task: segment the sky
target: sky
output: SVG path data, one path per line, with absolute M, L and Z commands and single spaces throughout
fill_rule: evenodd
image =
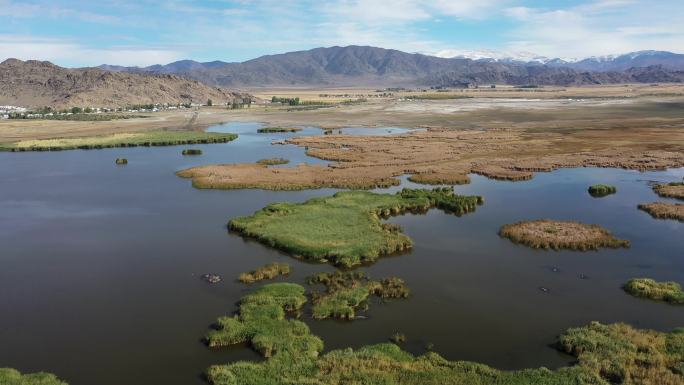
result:
M 163 64 L 183 59 L 202 61 L 245 61 L 259 56 L 326 46 L 367 45 L 448 57 L 469 50 L 492 50 L 510 53 L 526 52 L 553 58 L 579 58 L 653 49 L 684 53 L 684 0 L 333 0 L 329 1 L 243 0 L 182 1 L 178 0 L 133 0 L 111 1 L 30 0 L 26 1 L 0 0 L 0 61 L 9 58 L 48 60 L 66 67 L 96 66 L 103 63 L 131 66 Z

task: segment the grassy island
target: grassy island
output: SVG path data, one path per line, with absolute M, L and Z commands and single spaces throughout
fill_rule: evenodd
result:
M 567 249 L 584 251 L 589 250 L 596 250 L 603 247 L 615 248 L 622 247 L 629 247 L 629 241 L 616 238 L 607 230 L 599 226 L 569 221 L 557 221 L 545 219 L 544 220 L 524 221 L 502 226 L 499 233 L 503 237 L 507 238 L 514 242 L 535 248 L 552 249 Z
M 615 194 L 617 191 L 616 187 L 611 185 L 599 184 L 595 184 L 597 185 L 593 185 L 588 188 L 588 192 L 591 196 L 596 197 L 603 197 L 611 194 Z
M 575 365 L 554 370 L 542 368 L 507 371 L 498 370 L 483 364 L 463 361 L 448 361 L 433 351 L 418 357 L 402 350 L 398 345 L 389 343 L 368 346 L 357 349 L 339 349 L 320 355 L 324 343 L 299 321 L 284 319 L 284 311 L 298 308 L 305 300 L 302 286 L 291 284 L 272 284 L 244 297 L 237 316 L 218 320 L 224 330 L 213 332 L 209 339 L 219 342 L 216 346 L 228 345 L 250 341 L 253 348 L 270 358 L 262 362 L 242 361 L 209 367 L 207 378 L 215 385 L 263 385 L 308 384 L 329 385 L 352 384 L 415 385 L 606 385 L 614 384 L 631 385 L 681 385 L 684 381 L 683 369 L 684 355 L 684 330 L 678 329 L 669 333 L 636 329 L 624 324 L 602 324 L 595 322 L 583 327 L 570 329 L 560 336 L 557 348 L 576 357 Z
M 0 368 L 0 384 L 5 385 L 67 385 L 67 383 L 60 380 L 55 376 L 51 374 L 40 372 L 41 373 L 22 374 L 17 370 L 9 368 Z
M 253 348 L 266 357 L 276 354 L 289 355 L 303 354 L 310 357 L 300 357 L 303 359 L 315 357 L 323 348 L 323 343 L 319 338 L 311 334 L 307 325 L 300 321 L 285 318 L 287 312 L 296 312 L 306 303 L 305 291 L 302 286 L 288 283 L 275 283 L 266 285 L 241 299 L 239 311 L 236 316 L 219 318 L 216 324 L 217 328 L 209 332 L 206 337 L 209 346 L 214 347 L 228 346 L 241 343 L 248 342 Z
M 67 138 L 27 140 L 11 143 L 0 144 L 0 151 L 52 151 L 82 149 L 98 149 L 120 147 L 159 146 L 167 146 L 191 144 L 225 143 L 237 138 L 237 134 L 223 133 L 215 133 L 195 131 L 150 131 L 134 133 L 123 133 L 108 135 L 77 138 Z
M 684 204 L 674 204 L 659 202 L 652 202 L 654 203 L 643 204 L 639 204 L 638 208 L 650 214 L 653 218 L 662 219 L 673 219 L 681 221 L 684 221 Z
M 261 159 L 256 162 L 257 164 L 266 165 L 279 165 L 288 164 L 290 160 L 282 158 L 277 157 L 273 158 L 269 158 Z
M 260 267 L 256 269 L 249 272 L 240 274 L 238 278 L 239 281 L 245 283 L 251 283 L 262 280 L 267 279 L 272 279 L 280 275 L 288 275 L 290 272 L 290 268 L 289 264 L 283 263 L 272 263 Z
M 658 282 L 652 279 L 644 278 L 636 278 L 628 281 L 624 286 L 624 290 L 628 293 L 636 297 L 646 298 L 654 300 L 663 301 L 674 304 L 684 304 L 684 292 L 679 284 L 675 282 Z
M 387 278 L 378 281 L 370 280 L 363 272 L 338 272 L 332 273 L 319 273 L 309 278 L 309 284 L 323 284 L 326 289 L 324 293 L 314 292 L 312 296 L 313 308 L 312 306 L 313 318 L 322 319 L 331 317 L 351 320 L 355 318 L 355 310 L 367 301 L 370 296 L 374 295 L 382 298 L 407 298 L 410 293 L 403 280 L 395 277 Z
M 306 259 L 348 267 L 374 261 L 382 255 L 405 250 L 412 246 L 411 238 L 402 233 L 399 226 L 381 223 L 381 219 L 408 211 L 423 212 L 434 207 L 459 215 L 474 211 L 476 206 L 483 203 L 483 198 L 478 196 L 456 196 L 451 188 L 438 188 L 431 190 L 419 190 L 404 189 L 396 194 L 379 194 L 362 191 L 339 192 L 330 197 L 315 198 L 302 203 L 275 203 L 269 205 L 250 216 L 238 217 L 231 220 L 228 225 L 230 229 L 244 236 L 254 238 L 267 245 Z
M 656 184 L 653 188 L 655 192 L 659 195 L 663 197 L 667 197 L 680 199 L 684 199 L 684 182 L 673 182 L 665 184 Z
M 261 128 L 257 129 L 257 133 L 290 133 L 297 132 L 302 130 L 301 128 L 291 127 L 263 127 L 265 128 Z
M 198 149 L 185 149 L 182 151 L 182 155 L 200 155 L 202 154 L 202 150 Z
M 128 160 L 125 158 L 116 158 L 115 163 L 117 165 L 124 165 L 128 164 Z

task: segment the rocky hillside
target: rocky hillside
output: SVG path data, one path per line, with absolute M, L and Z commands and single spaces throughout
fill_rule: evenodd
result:
M 250 99 L 249 95 L 211 86 L 173 74 L 136 73 L 114 72 L 94 68 L 82 69 L 69 69 L 60 67 L 48 62 L 40 61 L 9 59 L 0 64 L 0 105 L 14 105 L 40 107 L 45 106 L 60 108 L 77 106 L 82 107 L 123 107 L 128 105 L 158 103 L 206 103 L 209 98 L 216 104 L 232 103 L 236 99 Z
M 185 61 L 142 68 L 130 67 L 101 66 L 110 70 L 144 73 L 172 73 L 216 86 L 290 86 L 294 85 L 317 86 L 447 86 L 467 83 L 484 84 L 496 83 L 500 84 L 575 85 L 634 82 L 657 82 L 664 78 L 674 81 L 683 81 L 684 77 L 669 68 L 660 68 L 652 78 L 646 70 L 639 71 L 639 77 L 635 77 L 626 71 L 599 72 L 548 65 L 498 62 L 460 58 L 443 58 L 419 54 L 412 54 L 396 50 L 362 46 L 323 48 L 264 56 L 241 63 L 212 62 L 204 63 Z

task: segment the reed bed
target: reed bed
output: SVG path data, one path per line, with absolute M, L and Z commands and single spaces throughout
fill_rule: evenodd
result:
M 383 225 L 380 219 L 406 212 L 424 212 L 434 207 L 453 214 L 460 215 L 474 211 L 476 206 L 483 203 L 482 197 L 455 195 L 452 189 L 420 190 L 404 189 L 396 194 L 378 194 L 362 191 L 339 192 L 330 197 L 315 198 L 302 203 L 276 203 L 269 205 L 250 216 L 234 218 L 228 224 L 230 230 L 237 232 L 246 237 L 253 238 L 268 246 L 280 249 L 297 257 L 320 262 L 328 262 L 339 266 L 350 267 L 375 261 L 382 255 L 404 251 L 412 247 L 412 241 L 396 226 Z
M 629 247 L 629 241 L 616 238 L 607 230 L 597 225 L 585 224 L 577 222 L 542 219 L 544 220 L 524 221 L 502 226 L 499 232 L 500 236 L 507 238 L 516 243 L 525 245 L 533 248 L 550 249 L 566 249 L 584 251 L 602 248 L 612 248 Z
M 262 165 L 281 165 L 288 164 L 290 160 L 278 157 L 273 157 L 275 158 L 267 158 L 258 160 L 256 163 Z
M 660 196 L 665 197 L 680 199 L 684 199 L 684 182 L 671 182 L 666 184 L 657 184 L 653 186 L 653 190 Z
M 334 318 L 353 320 L 356 316 L 356 310 L 362 306 L 366 311 L 368 307 L 367 299 L 372 295 L 385 299 L 394 298 L 407 298 L 410 292 L 402 279 L 395 277 L 386 278 L 378 281 L 372 280 L 363 273 L 359 272 L 343 272 L 337 271 L 333 273 L 320 273 L 308 278 L 309 284 L 321 284 L 325 286 L 325 292 L 312 292 L 312 299 L 313 305 L 312 310 L 313 318 L 317 319 Z
M 29 140 L 0 144 L 0 151 L 20 152 L 25 151 L 53 151 L 83 149 L 97 149 L 121 147 L 156 146 L 168 146 L 194 144 L 225 143 L 237 138 L 237 134 L 223 133 L 216 133 L 193 131 L 148 131 L 150 132 L 126 133 L 76 138 Z
M 256 269 L 249 272 L 240 274 L 238 278 L 239 281 L 245 283 L 252 283 L 263 280 L 268 279 L 273 279 L 279 276 L 284 276 L 289 274 L 291 270 L 289 264 L 283 263 L 272 263 L 260 267 Z
M 257 129 L 257 133 L 290 133 L 297 132 L 302 130 L 302 128 L 290 127 L 263 127 L 265 128 L 261 128 Z
M 185 149 L 182 151 L 182 155 L 186 156 L 189 155 L 202 155 L 202 150 L 198 149 Z
M 588 187 L 588 192 L 591 196 L 596 197 L 602 197 L 613 194 L 617 193 L 617 189 L 615 186 L 603 184 L 596 184 Z
M 639 209 L 644 211 L 651 215 L 653 218 L 662 219 L 672 219 L 682 221 L 684 221 L 684 204 L 674 204 L 659 202 L 652 202 L 654 203 L 640 204 L 638 206 Z
M 684 304 L 684 292 L 679 284 L 675 282 L 658 282 L 652 279 L 646 278 L 635 278 L 629 280 L 623 287 L 626 292 L 636 297 L 645 298 L 660 301 L 664 301 L 673 304 L 681 305 Z
M 115 163 L 117 165 L 124 165 L 128 164 L 128 160 L 125 158 L 116 158 Z
M 60 380 L 54 375 L 52 374 L 41 372 L 37 373 L 23 374 L 14 369 L 8 368 L 0 368 L 0 384 L 5 385 L 67 385 L 67 383 Z
M 454 173 L 438 172 L 429 172 L 427 173 L 423 173 L 413 174 L 408 177 L 409 181 L 416 183 L 432 185 L 455 185 L 470 184 L 470 177 L 465 174 Z

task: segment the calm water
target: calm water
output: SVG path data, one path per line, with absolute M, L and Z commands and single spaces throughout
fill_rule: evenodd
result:
M 255 161 L 264 157 L 283 156 L 294 163 L 322 161 L 306 157 L 302 149 L 293 146 L 271 145 L 271 141 L 296 135 L 322 134 L 316 127 L 296 134 L 255 134 L 258 124 L 240 123 L 212 128 L 241 134 L 238 140 L 225 144 L 194 146 L 205 153 L 198 157 L 181 157 L 181 147 L 116 149 L 46 153 L 0 153 L 0 365 L 27 371 L 51 371 L 74 385 L 203 384 L 201 373 L 210 365 L 238 359 L 261 359 L 245 346 L 211 352 L 200 340 L 216 317 L 234 312 L 237 299 L 254 288 L 232 281 L 241 272 L 272 261 L 290 262 L 295 272 L 286 280 L 302 284 L 306 275 L 332 267 L 302 263 L 278 252 L 227 233 L 225 225 L 230 217 L 249 214 L 273 201 L 298 201 L 335 192 L 329 189 L 297 192 L 196 190 L 173 172 L 193 165 Z M 324 339 L 327 349 L 384 342 L 395 330 L 408 335 L 407 349 L 422 354 L 428 342 L 446 358 L 479 361 L 505 369 L 542 366 L 558 367 L 571 361 L 550 347 L 562 330 L 594 320 L 605 322 L 623 321 L 642 327 L 663 330 L 684 325 L 684 308 L 635 299 L 621 292 L 620 287 L 629 277 L 644 276 L 684 283 L 684 223 L 654 219 L 635 208 L 638 203 L 657 200 L 647 181 L 673 181 L 684 177 L 684 169 L 647 173 L 621 170 L 585 168 L 538 174 L 529 182 L 498 182 L 472 175 L 472 184 L 455 188 L 459 193 L 484 195 L 486 202 L 474 213 L 459 218 L 434 210 L 425 215 L 407 215 L 391 219 L 416 241 L 413 252 L 383 259 L 366 269 L 373 278 L 394 275 L 405 278 L 414 293 L 409 300 L 372 304 L 367 319 L 350 322 L 304 320 Z M 632 248 L 583 253 L 535 251 L 499 238 L 496 232 L 503 223 L 547 217 L 597 223 L 632 241 Z M 618 194 L 596 200 L 586 193 L 586 187 L 598 181 L 617 185 Z M 199 279 L 204 272 L 223 275 L 223 282 L 213 286 Z M 386 129 L 344 129 L 352 134 L 387 134 Z M 115 157 L 129 158 L 127 167 L 115 167 Z

